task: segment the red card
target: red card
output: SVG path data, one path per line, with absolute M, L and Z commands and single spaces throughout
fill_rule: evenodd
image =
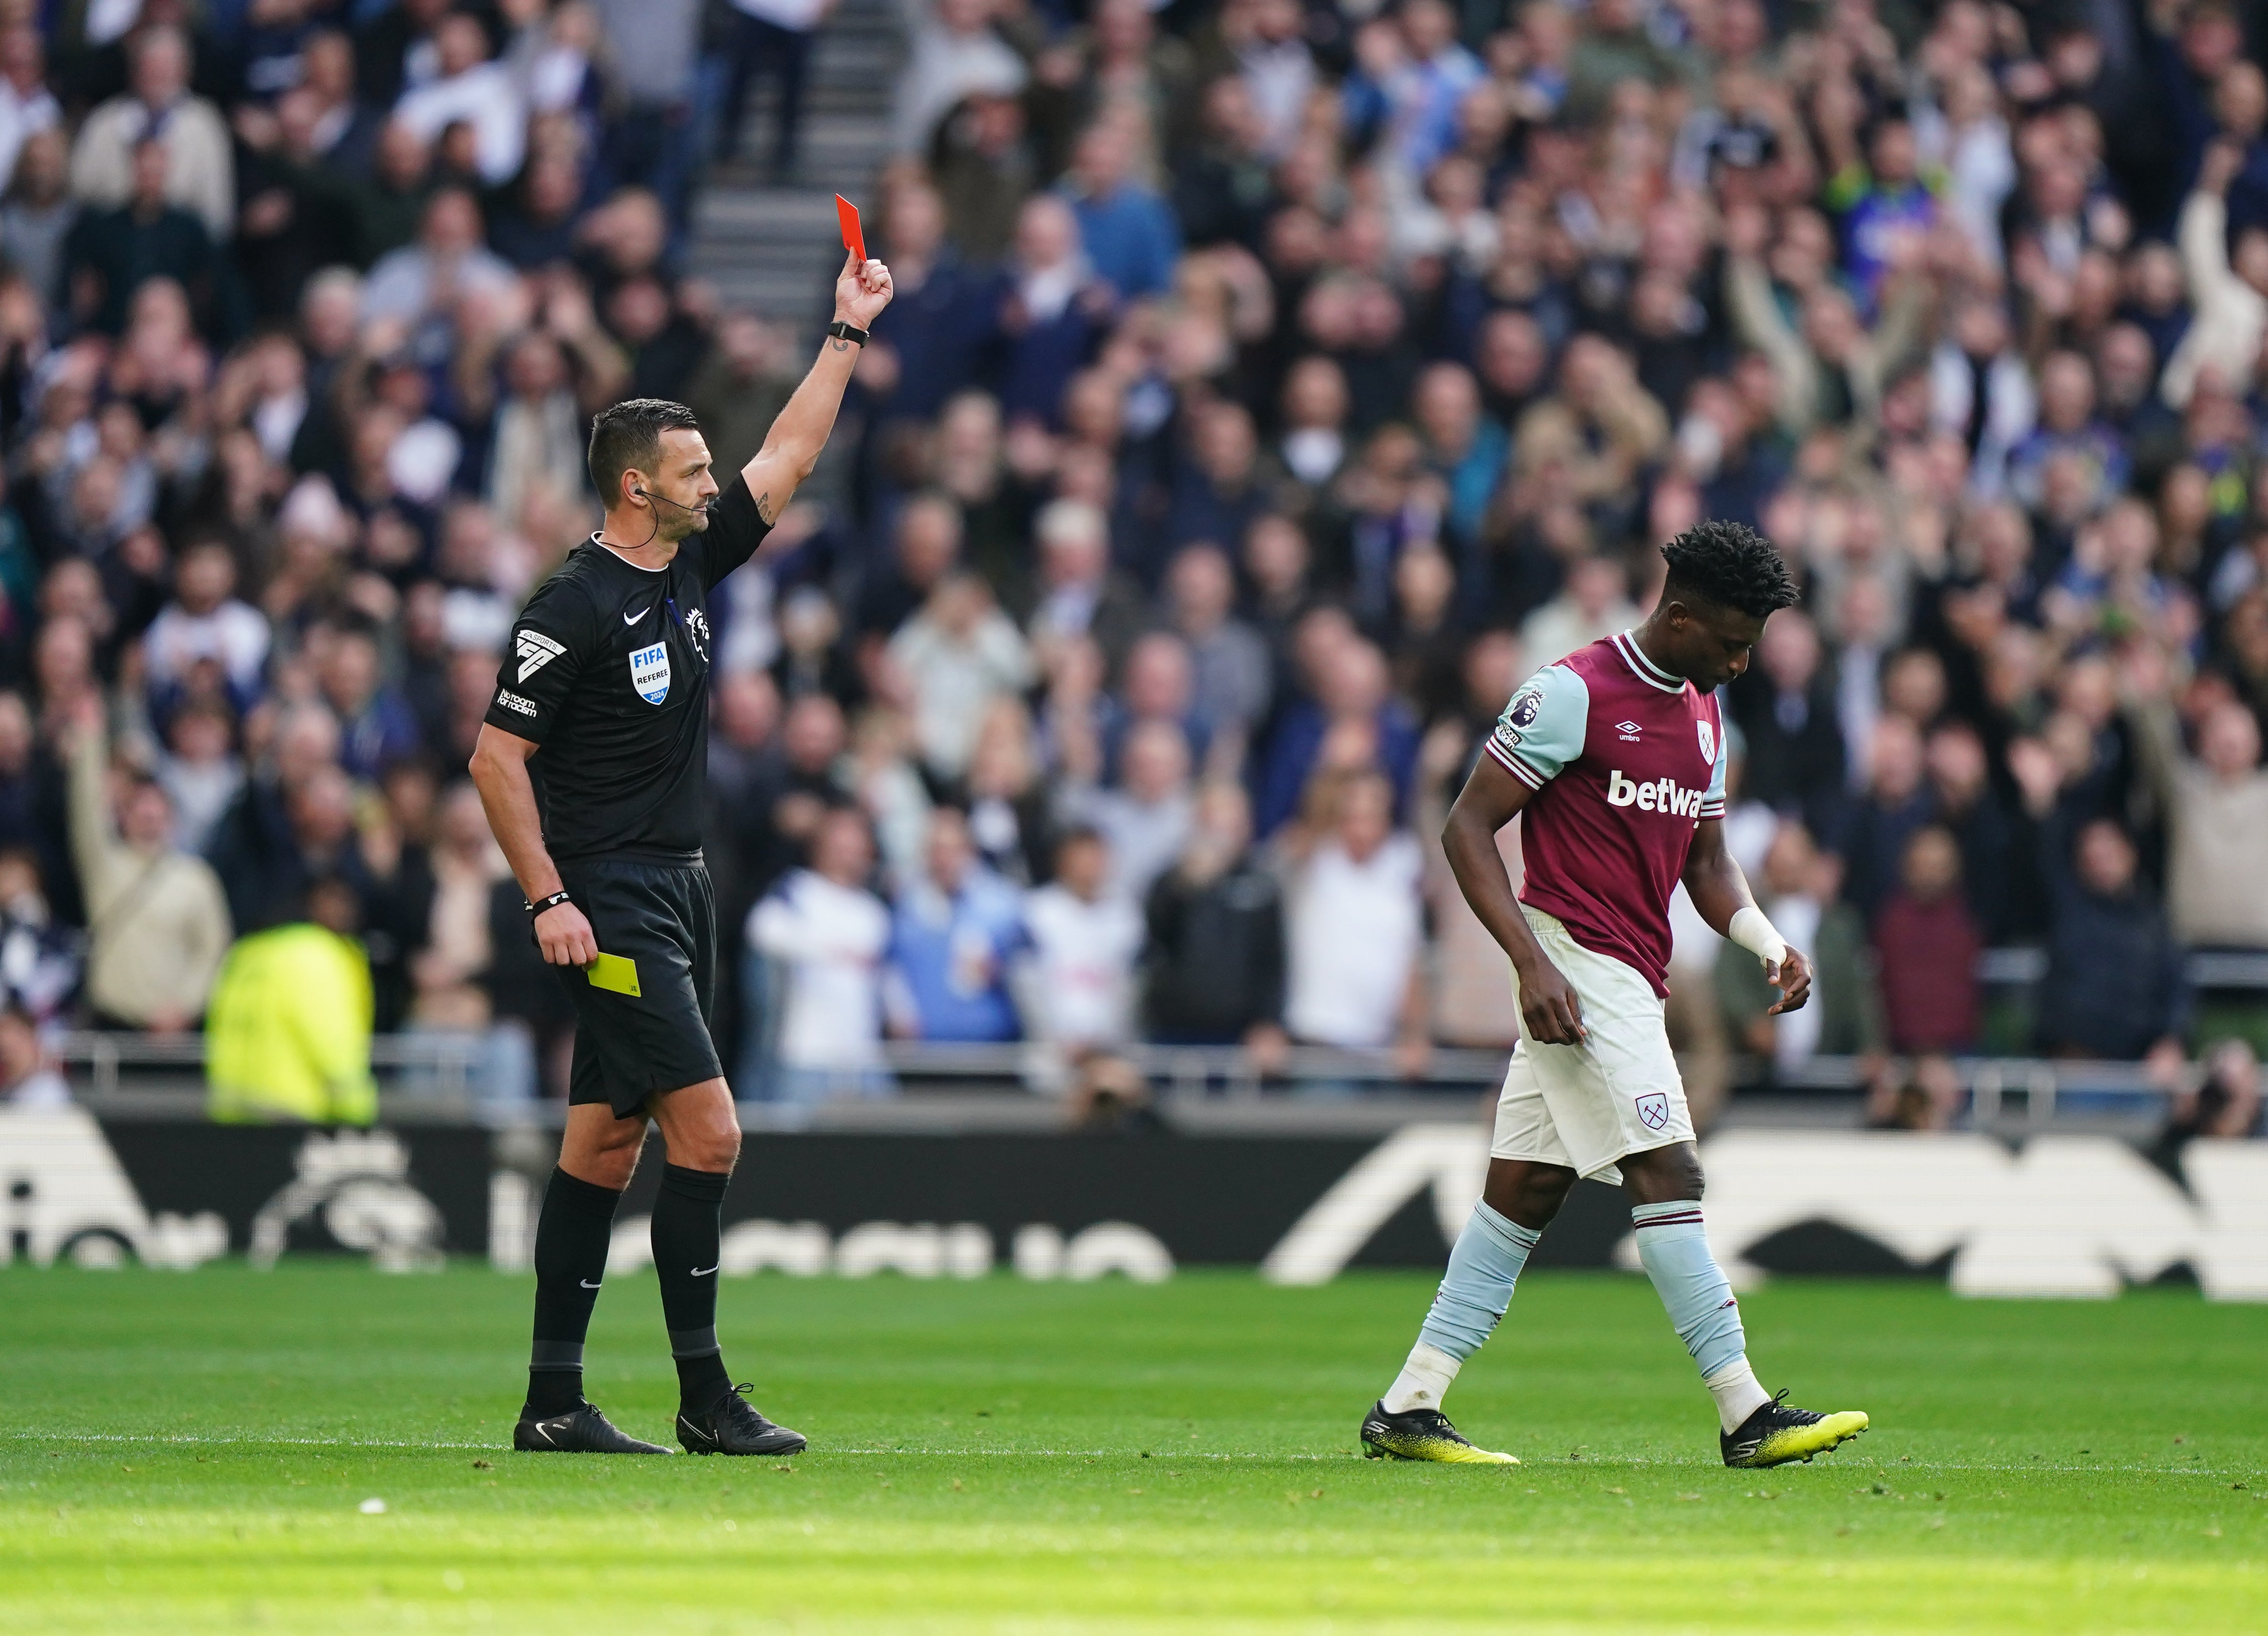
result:
M 862 264 L 867 259 L 858 209 L 839 194 L 835 196 L 843 245 Z

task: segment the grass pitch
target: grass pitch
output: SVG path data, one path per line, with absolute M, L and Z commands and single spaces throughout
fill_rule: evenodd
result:
M 2268 1628 L 2268 1309 L 2206 1306 L 2191 1292 L 2152 1289 L 2109 1304 L 1970 1303 L 1925 1284 L 1781 1282 L 1743 1302 L 1759 1373 L 1809 1407 L 1866 1407 L 1875 1429 L 1815 1465 L 1729 1473 L 1717 1463 L 1713 1416 L 1646 1283 L 1615 1275 L 1536 1274 L 1451 1400 L 1461 1425 L 1526 1461 L 1518 1469 L 1381 1464 L 1355 1456 L 1358 1418 L 1395 1369 L 1432 1289 L 1430 1276 L 1368 1274 L 1302 1291 L 1209 1273 L 1158 1286 L 740 1280 L 721 1289 L 727 1358 L 768 1411 L 814 1439 L 792 1463 L 512 1455 L 530 1284 L 475 1267 L 389 1279 L 350 1263 L 300 1262 L 264 1275 L 225 1264 L 194 1273 L 0 1270 L 0 1629 L 26 1632 L 504 1630 L 541 1632 L 801 1630 L 2208 1631 Z M 665 1441 L 675 1396 L 652 1275 L 610 1280 L 592 1338 L 590 1392 L 626 1430 Z

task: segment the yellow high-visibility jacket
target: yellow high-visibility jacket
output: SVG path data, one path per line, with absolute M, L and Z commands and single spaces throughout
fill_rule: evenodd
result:
M 223 1123 L 290 1119 L 321 1124 L 372 1125 L 376 1114 L 376 1090 L 370 1067 L 374 1001 L 368 959 L 360 943 L 313 923 L 297 923 L 242 937 L 230 949 L 215 985 L 208 1016 L 207 1067 L 210 1117 Z

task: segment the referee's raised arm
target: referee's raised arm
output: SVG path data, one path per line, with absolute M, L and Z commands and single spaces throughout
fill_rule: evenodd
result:
M 776 524 L 799 487 L 811 474 L 830 435 L 859 351 L 866 342 L 872 324 L 891 300 L 895 292 L 888 269 L 879 260 L 860 261 L 848 253 L 835 289 L 835 315 L 813 368 L 774 421 L 762 449 L 743 466 L 742 473 L 761 518 L 768 527 Z

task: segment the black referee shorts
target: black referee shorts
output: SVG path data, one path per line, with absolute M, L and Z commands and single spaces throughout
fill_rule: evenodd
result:
M 640 993 L 637 997 L 593 987 L 582 969 L 555 967 L 574 1006 L 578 1018 L 568 1101 L 572 1104 L 607 1103 L 618 1119 L 638 1114 L 650 1097 L 719 1077 L 723 1070 L 709 1030 L 715 996 L 718 915 L 706 865 L 608 857 L 561 864 L 561 879 L 592 925 L 600 951 L 635 961 Z

